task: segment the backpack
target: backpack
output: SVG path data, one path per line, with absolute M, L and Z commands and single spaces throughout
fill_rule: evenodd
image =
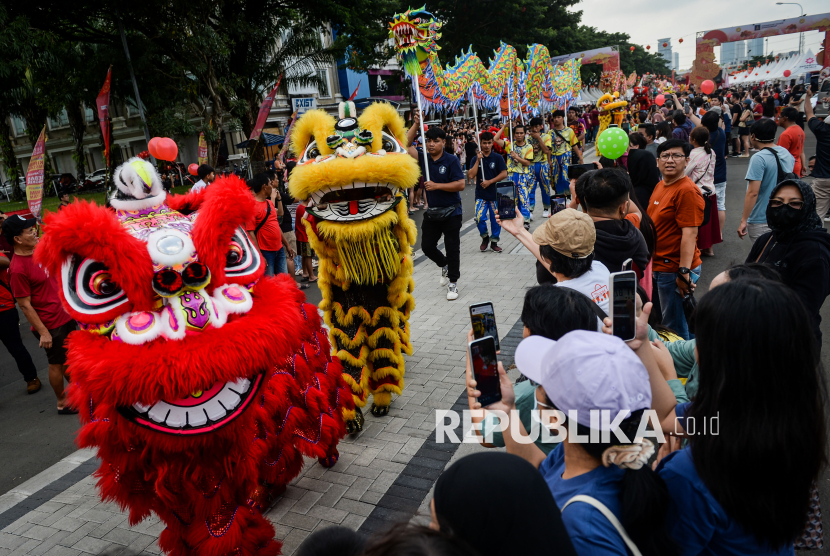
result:
M 784 171 L 777 153 L 772 147 L 767 147 L 763 149 L 771 152 L 775 158 L 777 163 L 777 178 L 776 185 L 786 180 L 793 180 L 800 179 L 793 173 Z

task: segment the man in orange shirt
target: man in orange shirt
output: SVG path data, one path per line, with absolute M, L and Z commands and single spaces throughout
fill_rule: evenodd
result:
M 257 202 L 255 212 L 252 218 L 247 221 L 245 228 L 251 240 L 259 249 L 267 265 L 265 275 L 270 276 L 280 273 L 287 273 L 287 262 L 280 229 L 279 220 L 283 213 L 281 200 L 278 192 L 266 173 L 260 173 L 248 182 Z
M 788 106 L 782 109 L 779 115 L 778 124 L 784 128 L 784 132 L 780 135 L 777 145 L 782 147 L 788 150 L 795 160 L 793 172 L 796 176 L 801 177 L 804 169 L 808 166 L 804 149 L 805 133 L 797 123 L 798 117 L 798 110 L 792 107 Z
M 696 184 L 684 174 L 690 148 L 688 142 L 670 138 L 658 147 L 658 166 L 663 177 L 653 191 L 647 211 L 654 224 L 657 238 L 653 260 L 654 282 L 658 289 L 664 325 L 670 328 L 687 340 L 691 337 L 683 309 L 683 296 L 692 291 L 701 271 L 701 261 L 700 252 L 696 245 L 699 225 L 703 224 L 704 200 Z

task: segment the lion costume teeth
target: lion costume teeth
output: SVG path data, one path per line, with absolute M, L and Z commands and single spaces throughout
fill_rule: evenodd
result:
M 344 411 L 350 433 L 361 429 L 362 423 L 361 409 L 367 402 L 369 392 L 373 395 L 373 413 L 380 416 L 388 411 L 392 393 L 401 394 L 404 384 L 404 353 L 412 354 L 408 324 L 409 315 L 414 308 L 411 247 L 416 237 L 416 227 L 409 218 L 402 192 L 418 180 L 420 169 L 406 151 L 404 122 L 392 106 L 385 103 L 371 104 L 359 118 L 354 118 L 354 108 L 343 102 L 339 121 L 321 111 L 309 111 L 297 121 L 290 143 L 299 160 L 290 177 L 290 192 L 295 198 L 308 201 L 307 213 L 312 217 L 304 222 L 311 245 L 320 259 L 318 283 L 323 296 L 321 305 L 334 353 L 343 366 L 345 380 L 351 387 L 356 409 Z

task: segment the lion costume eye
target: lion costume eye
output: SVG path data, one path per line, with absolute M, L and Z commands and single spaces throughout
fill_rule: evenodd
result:
M 128 304 L 129 300 L 124 291 L 115 281 L 109 269 L 102 263 L 89 258 L 83 258 L 77 255 L 67 259 L 62 268 L 64 297 L 71 308 L 80 313 L 91 315 L 99 315 Z
M 299 163 L 301 163 L 313 160 L 321 154 L 317 146 L 316 140 L 310 143 L 307 147 Z
M 261 260 L 258 250 L 252 245 L 245 231 L 240 228 L 233 235 L 226 254 L 226 263 L 225 272 L 228 282 L 238 282 L 248 276 L 253 274 L 260 268 Z
M 391 135 L 384 131 L 382 134 L 382 149 L 388 153 L 402 153 L 406 152 L 402 145 Z

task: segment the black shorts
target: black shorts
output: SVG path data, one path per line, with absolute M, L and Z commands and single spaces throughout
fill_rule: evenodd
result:
M 748 127 L 739 127 L 739 136 L 746 136 L 750 134 L 750 128 Z
M 68 334 L 73 331 L 77 330 L 77 324 L 75 320 L 71 320 L 55 329 L 50 329 L 49 332 L 52 337 L 52 346 L 46 350 L 48 364 L 53 365 L 66 365 L 66 347 L 65 345 Z M 36 330 L 32 333 L 40 341 L 40 334 Z

